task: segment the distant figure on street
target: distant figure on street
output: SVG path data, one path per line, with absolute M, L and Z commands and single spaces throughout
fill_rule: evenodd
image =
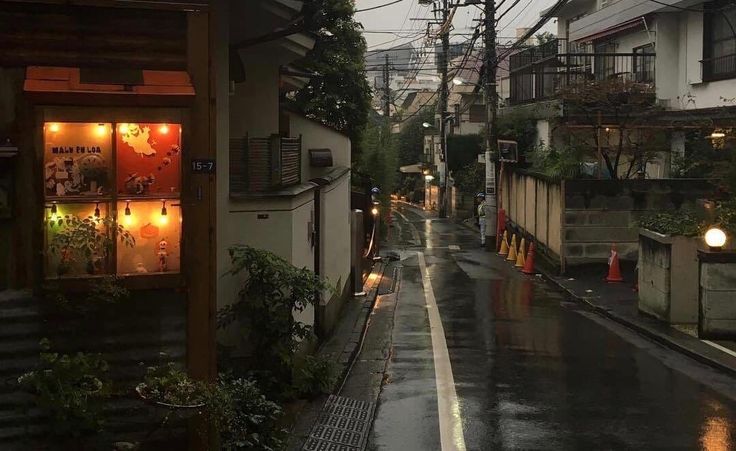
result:
M 486 207 L 485 199 L 485 195 L 482 193 L 478 193 L 476 197 L 478 198 L 478 204 L 477 211 L 480 230 L 481 240 L 481 246 L 485 246 L 486 234 L 486 218 L 485 205 Z

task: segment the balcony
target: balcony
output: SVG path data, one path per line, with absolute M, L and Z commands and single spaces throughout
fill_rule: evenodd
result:
M 249 137 L 241 138 L 230 138 L 230 195 L 236 195 L 265 193 L 301 183 L 301 137 L 284 137 L 276 135 L 264 138 Z
M 557 39 L 536 47 L 529 48 L 510 56 L 510 93 L 509 104 L 513 105 L 552 99 L 563 89 L 580 82 L 594 80 L 603 80 L 616 78 L 636 83 L 648 85 L 653 89 L 655 80 L 655 54 L 642 51 L 631 53 L 593 53 L 590 46 L 578 45 Z

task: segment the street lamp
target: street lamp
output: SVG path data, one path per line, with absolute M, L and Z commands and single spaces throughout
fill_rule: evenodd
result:
M 726 243 L 727 239 L 726 235 L 724 231 L 716 227 L 711 227 L 705 234 L 704 238 L 707 245 L 709 246 L 710 250 L 716 252 L 721 250 Z
M 433 125 L 427 122 L 423 122 L 422 125 L 425 128 L 433 128 Z

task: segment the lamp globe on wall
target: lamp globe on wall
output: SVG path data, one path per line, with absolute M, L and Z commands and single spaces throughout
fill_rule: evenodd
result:
M 726 243 L 727 237 L 724 231 L 716 227 L 711 227 L 705 234 L 704 238 L 706 243 L 709 247 L 711 251 L 720 251 Z

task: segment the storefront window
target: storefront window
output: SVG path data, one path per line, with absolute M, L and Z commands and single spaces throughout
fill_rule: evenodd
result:
M 180 205 L 181 175 L 181 126 L 177 124 L 149 123 L 85 123 L 55 122 L 44 125 L 44 180 L 46 200 L 46 273 L 48 277 L 69 277 L 102 274 L 156 274 L 180 271 L 181 210 Z

